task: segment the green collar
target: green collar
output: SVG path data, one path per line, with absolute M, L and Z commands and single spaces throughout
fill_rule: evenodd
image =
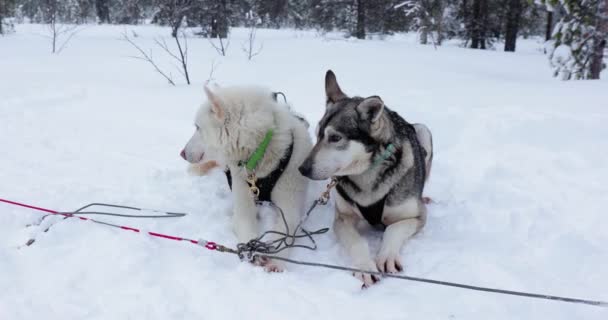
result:
M 396 148 L 392 143 L 387 145 L 386 149 L 381 153 L 375 156 L 371 166 L 370 165 L 370 170 L 374 168 L 390 157 L 396 150 Z
M 248 171 L 253 171 L 257 166 L 258 162 L 262 159 L 269 144 L 272 138 L 274 133 L 273 129 L 269 129 L 266 134 L 263 140 L 257 148 L 245 162 L 241 161 L 238 166 L 245 166 Z

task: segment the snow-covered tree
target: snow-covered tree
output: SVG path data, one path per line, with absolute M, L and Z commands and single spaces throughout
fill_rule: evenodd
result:
M 554 75 L 565 80 L 574 79 L 599 79 L 601 71 L 605 68 L 604 51 L 608 37 L 608 0 L 547 0 L 542 2 L 550 6 L 560 6 L 564 9 L 565 14 L 555 27 L 552 34 L 549 57 L 551 64 L 554 68 Z
M 0 35 L 4 34 L 12 29 L 10 23 L 4 20 L 7 18 L 13 15 L 14 5 L 14 0 L 0 0 Z
M 447 1 L 437 0 L 408 0 L 410 1 L 405 1 L 395 6 L 396 9 L 403 8 L 407 16 L 409 16 L 413 18 L 412 28 L 420 34 L 420 44 L 427 44 L 430 35 L 433 44 L 440 45 L 444 37 L 443 23 Z

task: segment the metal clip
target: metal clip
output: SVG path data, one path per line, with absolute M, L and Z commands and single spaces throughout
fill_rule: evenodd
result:
M 257 178 L 254 172 L 250 173 L 248 173 L 247 178 L 246 180 L 249 185 L 249 188 L 251 193 L 255 200 L 257 200 L 259 196 L 260 192 L 259 188 L 257 186 Z
M 336 186 L 337 184 L 337 179 L 334 177 L 332 177 L 331 181 L 327 184 L 326 189 L 321 195 L 319 199 L 318 200 L 319 203 L 323 205 L 327 204 L 330 198 L 330 190 Z

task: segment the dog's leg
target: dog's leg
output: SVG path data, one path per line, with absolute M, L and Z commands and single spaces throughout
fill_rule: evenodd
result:
M 233 229 L 237 237 L 238 243 L 245 243 L 257 237 L 258 233 L 257 224 L 257 208 L 250 193 L 249 187 L 245 181 L 237 176 L 233 180 L 232 185 L 232 189 L 234 200 L 234 211 L 232 219 Z M 237 172 L 236 170 L 232 170 L 232 172 Z
M 347 252 L 350 257 L 355 268 L 367 271 L 378 271 L 370 255 L 368 244 L 366 240 L 362 237 L 356 227 L 359 218 L 347 202 L 335 192 L 336 197 L 336 206 L 337 212 L 334 224 L 334 230 L 337 237 L 342 246 Z M 364 287 L 368 287 L 380 280 L 379 276 L 356 272 L 353 275 L 362 281 Z
M 385 207 L 383 220 L 387 227 L 384 233 L 381 248 L 376 259 L 376 264 L 379 270 L 383 272 L 394 273 L 402 271 L 403 269 L 400 259 L 400 251 L 407 240 L 422 228 L 424 224 L 426 212 L 426 206 L 415 198 L 409 198 L 398 206 L 392 207 Z

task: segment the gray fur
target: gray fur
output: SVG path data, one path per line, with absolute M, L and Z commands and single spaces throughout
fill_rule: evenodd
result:
M 372 224 L 374 219 L 370 219 L 370 210 L 376 221 L 386 227 L 385 239 L 375 264 L 380 271 L 395 272 L 402 268 L 398 258 L 401 245 L 424 225 L 426 210 L 422 197 L 425 182 L 428 177 L 432 155 L 432 140 L 429 129 L 420 124 L 412 125 L 385 105 L 379 96 L 361 97 L 348 97 L 341 89 L 331 69 L 326 76 L 326 112 L 318 124 L 317 143 L 299 169 L 302 174 L 314 180 L 322 180 L 335 176 L 338 181 L 336 196 L 337 215 L 335 228 L 337 234 L 343 245 L 347 248 L 357 266 L 367 268 L 374 266 L 370 261 L 367 245 L 354 228 L 356 220 L 351 217 L 365 218 Z M 389 144 L 393 144 L 397 150 L 377 165 L 373 161 L 385 151 Z M 374 283 L 376 279 L 367 275 L 357 274 L 366 286 Z

